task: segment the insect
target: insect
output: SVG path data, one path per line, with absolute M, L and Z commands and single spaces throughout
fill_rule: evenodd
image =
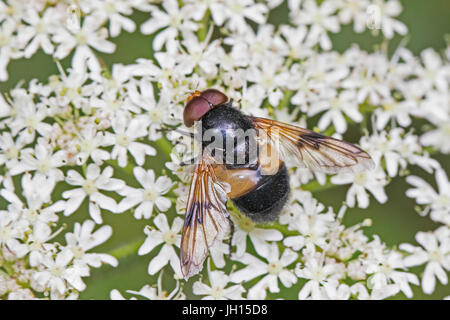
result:
M 241 212 L 257 223 L 275 221 L 287 201 L 290 190 L 289 177 L 286 162 L 294 160 L 298 166 L 328 173 L 335 173 L 345 171 L 355 172 L 374 168 L 374 163 L 369 154 L 353 144 L 317 133 L 307 129 L 269 119 L 246 115 L 233 106 L 233 102 L 223 93 L 215 89 L 208 89 L 202 92 L 196 91 L 189 97 L 184 110 L 184 122 L 187 127 L 191 127 L 200 120 L 203 139 L 206 135 L 214 136 L 214 142 L 202 140 L 201 153 L 197 156 L 187 201 L 185 218 L 181 241 L 180 260 L 182 273 L 186 279 L 200 272 L 211 246 L 225 238 L 229 230 L 229 214 L 226 207 L 226 202 L 229 198 Z

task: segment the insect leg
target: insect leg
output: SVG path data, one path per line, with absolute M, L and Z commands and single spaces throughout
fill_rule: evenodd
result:
M 228 218 L 230 225 L 230 230 L 229 247 L 228 258 L 230 258 L 232 253 L 232 242 L 235 230 L 235 226 L 233 221 L 231 217 L 231 215 L 229 215 Z
M 187 136 L 193 139 L 194 139 L 194 133 L 183 131 L 185 130 L 181 130 L 178 128 L 173 128 L 165 127 L 165 126 L 158 129 L 157 130 L 158 132 L 162 132 L 175 131 L 181 134 L 182 135 Z
M 179 166 L 183 167 L 184 166 L 191 165 L 196 163 L 198 159 L 198 157 L 194 157 L 185 161 L 180 162 L 179 165 Z

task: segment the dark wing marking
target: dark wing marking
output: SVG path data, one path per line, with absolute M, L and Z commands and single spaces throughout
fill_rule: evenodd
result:
M 186 279 L 200 272 L 202 268 L 210 247 L 217 241 L 224 239 L 228 232 L 229 223 L 228 218 L 228 213 L 225 205 L 226 199 L 226 193 L 223 187 L 214 174 L 213 164 L 205 158 L 201 158 L 195 166 L 193 178 L 191 183 L 187 202 L 185 218 L 180 249 L 180 256 L 181 268 L 183 275 Z
M 288 124 L 268 119 L 256 117 L 250 117 L 256 129 L 261 129 L 263 134 L 258 134 L 262 141 L 266 143 L 268 142 L 277 147 L 283 160 L 295 160 L 300 166 L 309 168 L 313 170 L 327 173 L 348 172 L 357 172 L 365 170 L 373 169 L 375 165 L 369 154 L 360 148 L 353 144 L 317 133 L 313 131 Z

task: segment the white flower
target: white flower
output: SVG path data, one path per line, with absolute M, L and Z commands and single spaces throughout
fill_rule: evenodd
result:
M 100 208 L 108 210 L 114 213 L 117 211 L 117 204 L 114 199 L 101 193 L 100 190 L 111 191 L 117 191 L 125 186 L 125 183 L 121 180 L 112 178 L 113 172 L 113 167 L 106 167 L 101 173 L 101 169 L 95 164 L 88 164 L 86 172 L 86 178 L 83 178 L 77 171 L 73 170 L 68 171 L 66 179 L 67 183 L 74 186 L 80 186 L 80 188 L 70 189 L 62 193 L 63 198 L 68 199 L 64 211 L 64 215 L 68 216 L 78 209 L 81 204 L 87 196 L 89 199 L 89 213 L 93 220 L 98 224 L 102 223 Z
M 423 290 L 426 294 L 430 294 L 434 292 L 436 281 L 436 277 L 443 285 L 447 285 L 448 279 L 446 272 L 450 270 L 450 234 L 449 230 L 445 225 L 437 229 L 433 232 L 418 232 L 416 235 L 416 240 L 424 249 L 405 243 L 400 245 L 400 249 L 411 254 L 404 258 L 404 264 L 409 267 L 426 264 L 422 280 L 422 286 Z
M 230 248 L 229 243 L 227 243 L 223 241 L 218 241 L 213 246 L 209 248 L 209 254 L 212 261 L 217 268 L 224 268 L 228 259 L 231 254 L 230 253 Z
M 186 6 L 192 6 L 196 9 L 192 13 L 194 19 L 198 21 L 202 19 L 209 8 L 212 18 L 214 22 L 217 26 L 221 26 L 226 18 L 225 13 L 223 9 L 223 5 L 221 4 L 222 0 L 185 0 Z
M 330 279 L 327 284 L 326 288 L 322 288 L 323 293 L 323 297 L 330 300 L 347 300 L 350 298 L 351 292 L 350 288 L 347 284 L 343 283 L 340 283 L 338 280 L 334 279 Z
M 326 260 L 320 253 L 316 252 L 314 246 L 310 243 L 303 251 L 305 262 L 296 266 L 295 271 L 296 276 L 308 280 L 302 287 L 297 297 L 302 300 L 309 298 L 316 300 L 327 298 L 326 292 L 336 290 L 337 283 L 333 280 L 340 276 L 336 273 L 337 265 L 331 260 Z
M 75 24 L 68 24 L 64 27 L 56 29 L 53 37 L 53 41 L 58 44 L 54 54 L 56 58 L 61 59 L 65 58 L 75 47 L 75 52 L 72 59 L 72 65 L 76 68 L 82 66 L 86 61 L 92 71 L 98 71 L 101 69 L 100 65 L 91 47 L 101 52 L 108 53 L 113 53 L 115 50 L 115 44 L 107 40 L 107 30 L 101 27 L 102 20 L 94 16 L 87 16 L 84 20 L 82 26 Z
M 248 292 L 247 298 L 252 299 L 264 299 L 266 295 L 266 289 L 268 288 L 270 292 L 275 293 L 279 292 L 278 280 L 280 280 L 283 285 L 288 288 L 297 282 L 297 278 L 292 271 L 288 269 L 288 266 L 292 264 L 297 258 L 298 254 L 288 248 L 284 250 L 280 257 L 278 246 L 276 243 L 272 243 L 270 246 L 266 256 L 263 257 L 267 260 L 267 263 L 247 253 L 238 258 L 240 262 L 246 264 L 246 267 L 230 274 L 230 279 L 232 282 L 239 283 L 243 281 L 248 281 L 257 277 L 263 276 Z
M 82 64 L 83 65 L 74 65 L 69 74 L 67 75 L 62 69 L 60 76 L 55 76 L 52 85 L 53 89 L 57 95 L 55 98 L 50 97 L 49 102 L 52 102 L 58 106 L 66 106 L 71 103 L 75 108 L 82 109 L 88 105 L 89 100 L 87 96 L 93 94 L 87 90 L 90 87 L 85 84 L 88 79 L 88 74 L 86 65 Z
M 113 300 L 126 300 L 126 298 L 122 296 L 122 294 L 116 289 L 112 289 L 110 293 L 110 299 Z M 135 297 L 131 297 L 130 300 L 137 300 L 137 298 Z
M 449 224 L 450 220 L 450 183 L 447 177 L 446 172 L 442 169 L 437 169 L 435 175 L 436 181 L 439 192 L 437 192 L 425 181 L 421 178 L 413 175 L 407 177 L 406 181 L 414 187 L 406 191 L 406 195 L 411 198 L 415 198 L 416 202 L 421 205 L 426 205 L 431 210 L 430 215 L 431 218 L 436 221 Z M 422 213 L 426 214 L 428 210 L 426 210 Z
M 25 140 L 20 137 L 14 140 L 10 132 L 3 132 L 0 136 L 0 165 L 4 165 L 8 169 L 13 169 L 18 165 L 20 152 L 26 144 L 28 144 L 26 140 Z
M 156 51 L 160 51 L 165 44 L 168 53 L 173 53 L 177 51 L 177 42 L 176 38 L 181 30 L 195 31 L 199 27 L 191 19 L 193 15 L 194 7 L 184 6 L 180 8 L 176 0 L 167 0 L 162 3 L 163 11 L 156 7 L 152 7 L 151 12 L 151 17 L 141 25 L 141 32 L 144 34 L 152 34 L 161 29 L 165 29 L 157 33 L 153 41 L 153 49 Z
M 35 175 L 42 175 L 56 181 L 62 180 L 64 175 L 59 167 L 63 166 L 67 161 L 65 152 L 61 150 L 52 154 L 53 148 L 43 140 L 42 140 L 36 144 L 34 150 L 28 149 L 22 151 L 21 160 L 15 167 L 10 170 L 10 174 L 15 175 L 27 171 L 36 171 Z
M 78 165 L 82 165 L 87 161 L 89 157 L 98 165 L 102 164 L 104 160 L 108 160 L 111 157 L 109 152 L 105 150 L 101 149 L 101 147 L 110 146 L 113 142 L 113 137 L 102 132 L 97 130 L 97 128 L 93 125 L 89 124 L 84 126 L 81 131 L 78 144 L 80 152 L 76 155 L 77 163 Z
M 148 271 L 154 283 L 123 291 L 127 299 L 186 299 L 185 291 L 204 299 L 239 299 L 288 298 L 293 289 L 300 299 L 385 299 L 400 293 L 412 298 L 412 284 L 421 284 L 426 295 L 435 291 L 437 280 L 447 287 L 450 264 L 450 185 L 441 154 L 450 152 L 450 111 L 449 106 L 450 46 L 442 50 L 424 49 L 418 57 L 401 45 L 390 55 L 384 44 L 366 52 L 355 45 L 341 53 L 334 49 L 331 35 L 341 30 L 341 23 L 358 33 L 366 30 L 389 40 L 396 34 L 405 35 L 408 28 L 397 20 L 402 9 L 400 0 L 287 0 L 286 7 L 274 10 L 283 0 L 118 0 L 40 1 L 0 0 L 0 81 L 7 80 L 9 61 L 31 57 L 40 50 L 55 59 L 58 72 L 43 82 L 37 79 L 22 79 L 13 89 L 0 95 L 0 299 L 76 299 L 86 286 L 83 278 L 102 265 L 118 266 L 118 259 L 100 251 L 115 234 L 109 225 L 102 225 L 102 211 L 133 213 L 136 219 L 150 219 L 137 255 L 147 254 Z M 286 163 L 290 173 L 290 196 L 276 222 L 258 226 L 244 214 L 232 212 L 237 232 L 209 248 L 208 269 L 194 281 L 182 281 L 179 257 L 183 220 L 193 167 L 179 164 L 196 155 L 198 146 L 183 127 L 183 114 L 188 94 L 209 88 L 222 90 L 242 113 L 320 130 L 335 131 L 333 137 L 356 140 L 363 134 L 360 144 L 378 164 L 376 170 L 330 176 Z M 387 202 L 386 184 L 405 176 L 410 186 L 404 196 L 415 199 L 417 212 L 442 225 L 433 232 L 416 233 L 417 244 L 385 244 L 377 235 L 365 230 L 372 224 L 370 217 L 350 226 L 344 225 L 346 207 L 368 208 L 371 194 L 381 203 Z M 130 64 L 104 64 L 103 56 L 116 50 L 111 38 L 137 29 L 136 10 L 148 15 L 138 28 L 150 38 L 153 53 Z M 348 183 L 346 200 L 338 212 L 318 202 L 311 193 Z M 134 181 L 125 182 L 113 177 L 113 164 Z M 118 290 L 110 291 L 111 299 L 125 299 Z M 60 220 L 60 212 L 70 216 L 75 211 L 85 214 Z M 426 173 L 434 174 L 436 183 L 429 182 Z
M 422 148 L 418 140 L 418 137 L 410 132 L 404 134 L 404 130 L 401 128 L 395 128 L 389 131 L 380 131 L 379 133 L 375 133 L 368 137 L 363 137 L 361 140 L 361 147 L 367 150 L 372 157 L 375 163 L 380 163 L 383 157 L 389 177 L 395 177 L 399 173 L 399 169 L 406 169 L 408 163 L 418 165 L 424 169 L 431 173 L 435 169 L 439 168 L 440 166 L 436 160 L 429 158 L 427 154 L 422 155 Z
M 172 186 L 172 182 L 170 178 L 163 176 L 158 177 L 155 182 L 155 175 L 153 170 L 149 169 L 147 171 L 140 167 L 135 167 L 133 171 L 136 178 L 143 188 L 137 189 L 130 187 L 126 187 L 118 192 L 125 197 L 119 204 L 118 212 L 122 212 L 139 204 L 137 208 L 133 210 L 135 219 L 149 219 L 153 212 L 154 204 L 160 211 L 165 212 L 171 207 L 171 202 L 169 198 L 162 196 L 169 191 Z
M 431 48 L 427 48 L 421 52 L 421 57 L 423 62 L 424 68 L 419 68 L 418 73 L 420 81 L 427 91 L 432 89 L 434 85 L 439 91 L 444 92 L 448 92 L 448 78 L 450 75 L 450 69 L 448 65 L 444 65 L 440 56 Z
M 246 114 L 250 115 L 263 117 L 267 117 L 268 115 L 267 109 L 262 109 L 261 106 L 265 96 L 264 90 L 261 86 L 257 86 L 253 85 L 254 86 L 246 87 L 242 88 L 242 93 L 236 91 L 236 95 L 234 97 L 239 103 L 241 110 Z
M 237 227 L 232 240 L 234 245 L 236 245 L 236 256 L 238 257 L 242 255 L 246 252 L 247 244 L 247 236 L 249 237 L 257 253 L 262 256 L 267 257 L 270 249 L 268 241 L 280 241 L 283 237 L 281 232 L 275 229 L 269 229 L 257 228 L 254 222 L 247 217 L 241 214 L 239 215 L 233 215 L 233 219 L 236 223 Z
M 368 278 L 368 282 L 373 289 L 381 290 L 390 283 L 396 284 L 403 293 L 410 299 L 413 295 L 409 283 L 419 285 L 419 280 L 415 274 L 396 270 L 397 269 L 406 269 L 404 262 L 403 264 L 402 255 L 398 252 L 393 250 L 387 253 L 380 252 L 381 250 L 376 252 L 373 257 L 374 261 L 369 263 L 366 269 L 366 272 L 372 275 Z
M 402 12 L 402 7 L 399 1 L 395 0 L 391 0 L 387 1 L 383 0 L 375 0 L 374 4 L 378 10 L 377 10 L 379 22 L 379 26 L 383 34 L 386 38 L 391 39 L 394 35 L 394 31 L 401 35 L 405 35 L 408 30 L 405 24 L 399 21 L 392 18 L 397 16 Z
M 385 162 L 387 172 L 390 177 L 394 177 L 398 174 L 398 170 L 399 164 L 404 168 L 406 164 L 405 160 L 399 155 L 398 151 L 398 147 L 401 142 L 401 139 L 399 135 L 395 135 L 391 136 L 387 131 L 380 131 L 379 133 L 375 132 L 370 136 L 366 136 L 362 137 L 361 142 L 361 147 L 369 152 L 369 153 L 376 164 L 380 164 L 383 157 Z
M 200 42 L 195 34 L 191 32 L 183 32 L 183 39 L 182 44 L 186 50 L 178 59 L 180 62 L 180 68 L 187 74 L 191 73 L 197 65 L 200 69 L 200 72 L 207 78 L 213 78 L 217 75 L 218 69 L 217 65 L 219 64 L 222 58 L 225 53 L 218 40 L 208 43 L 209 38 L 202 42 Z
M 329 90 L 326 100 L 314 103 L 308 111 L 308 115 L 313 116 L 323 111 L 326 111 L 321 117 L 318 124 L 318 128 L 323 132 L 332 122 L 337 133 L 344 133 L 347 129 L 347 122 L 344 116 L 344 114 L 356 122 L 361 122 L 363 118 L 362 114 L 358 111 L 358 105 L 356 102 L 356 96 L 354 90 L 346 90 L 342 91 L 338 94 L 335 90 Z
M 437 119 L 433 118 L 430 119 L 431 122 L 436 125 L 436 128 L 429 131 L 423 134 L 420 138 L 420 142 L 425 146 L 433 146 L 441 152 L 445 154 L 450 154 L 450 123 L 448 115 L 447 117 L 442 117 Z
M 275 40 L 275 44 L 278 48 L 279 51 L 289 58 L 296 59 L 304 59 L 313 53 L 310 44 L 305 43 L 306 38 L 307 34 L 307 27 L 303 25 L 297 26 L 296 28 L 286 25 L 281 25 L 279 29 L 281 34 L 284 38 L 276 37 Z
M 94 267 L 100 267 L 102 263 L 107 263 L 113 266 L 118 266 L 118 260 L 109 254 L 95 253 L 86 253 L 91 249 L 105 242 L 112 234 L 112 229 L 110 226 L 104 225 L 94 232 L 95 224 L 92 220 L 85 220 L 81 226 L 80 223 L 75 223 L 74 229 L 74 233 L 66 233 L 65 236 L 67 244 L 65 248 L 66 248 L 72 251 L 74 260 L 74 264 L 88 265 Z
M 58 10 L 52 10 L 52 8 L 48 8 L 43 14 L 41 18 L 38 12 L 33 10 L 28 10 L 26 15 L 24 19 L 30 26 L 25 28 L 25 32 L 27 33 L 27 37 L 32 40 L 27 44 L 27 46 L 24 51 L 25 58 L 29 58 L 36 53 L 36 52 L 40 47 L 46 54 L 51 55 L 54 50 L 54 46 L 51 41 L 51 36 L 54 31 L 58 29 L 57 21 L 61 18 Z
M 385 203 L 387 200 L 387 196 L 384 190 L 385 185 L 387 184 L 384 171 L 378 167 L 379 168 L 369 171 L 364 171 L 356 173 L 345 173 L 336 175 L 331 178 L 331 182 L 334 184 L 345 184 L 352 183 L 351 187 L 347 190 L 346 202 L 349 207 L 354 207 L 357 200 L 359 208 L 367 208 L 369 204 L 369 197 L 366 191 L 367 190 L 381 203 Z
M 2 23 L 0 31 L 0 81 L 4 81 L 8 80 L 8 76 L 7 67 L 10 59 L 17 59 L 23 57 L 23 51 L 20 50 L 25 44 L 20 41 L 19 37 L 14 36 L 16 29 L 16 24 L 10 18 Z
M 144 285 L 139 291 L 127 290 L 127 293 L 133 294 L 151 300 L 182 300 L 187 299 L 185 295 L 181 290 L 179 281 L 177 280 L 175 288 L 169 293 L 163 289 L 162 283 L 162 279 L 163 271 L 161 271 L 158 277 L 157 285 L 156 287 L 148 285 Z M 111 290 L 110 296 L 112 300 L 126 300 L 120 293 L 117 289 Z M 136 297 L 131 297 L 130 300 L 137 300 Z
M 137 118 L 129 119 L 128 117 L 118 115 L 112 122 L 112 127 L 115 133 L 113 139 L 115 140 L 113 149 L 111 153 L 111 159 L 117 159 L 119 167 L 125 167 L 128 163 L 128 157 L 127 152 L 129 151 L 134 158 L 136 163 L 141 167 L 145 161 L 145 156 L 152 156 L 156 155 L 156 151 L 151 145 L 135 141 L 145 136 L 148 134 L 146 129 L 147 127 L 143 122 Z
M 283 87 L 286 82 L 287 73 L 284 71 L 282 66 L 276 61 L 270 61 L 266 60 L 259 66 L 254 66 L 248 69 L 247 80 L 256 83 L 252 86 L 257 86 L 263 89 L 264 96 L 268 98 L 269 102 L 272 106 L 277 106 L 284 95 L 279 87 Z
M 180 232 L 184 222 L 177 216 L 173 221 L 172 227 L 169 227 L 166 215 L 160 214 L 153 219 L 153 222 L 159 230 L 147 228 L 144 231 L 147 236 L 146 239 L 139 249 L 138 254 L 140 255 L 144 255 L 152 251 L 156 247 L 163 244 L 158 254 L 154 257 L 151 260 L 148 267 L 148 272 L 150 275 L 154 275 L 166 265 L 169 263 L 176 275 L 181 276 L 180 261 L 178 255 L 175 251 L 174 246 L 178 247 L 180 246 L 181 236 Z
M 363 103 L 367 98 L 371 105 L 379 105 L 383 99 L 387 99 L 390 95 L 390 89 L 387 81 L 385 81 L 388 65 L 387 59 L 384 55 L 378 54 L 373 54 L 375 55 L 366 57 L 364 63 L 363 67 L 358 68 L 352 72 L 350 76 L 342 81 L 342 87 L 344 88 L 357 90 L 357 103 Z
M 350 287 L 351 295 L 360 300 L 381 300 L 396 295 L 400 291 L 398 286 L 393 284 L 389 284 L 385 286 L 381 289 L 372 289 L 370 293 L 366 286 L 361 283 L 356 283 Z
M 42 263 L 46 253 L 51 251 L 55 249 L 51 243 L 47 243 L 56 235 L 51 235 L 51 229 L 49 225 L 40 221 L 36 221 L 33 226 L 33 233 L 28 237 L 27 241 L 28 247 L 29 261 L 30 265 L 34 267 Z
M 24 235 L 28 228 L 29 223 L 24 219 L 22 219 L 20 212 L 16 206 L 10 205 L 7 212 L 4 210 L 0 211 L 0 247 L 6 246 L 7 250 L 11 254 L 20 257 L 24 256 L 28 251 L 28 247 L 19 240 L 24 238 Z
M 133 11 L 132 8 L 132 1 L 119 1 L 108 0 L 104 1 L 93 1 L 92 3 L 93 9 L 96 11 L 92 14 L 102 20 L 109 20 L 109 29 L 111 37 L 117 37 L 123 29 L 130 33 L 134 32 L 136 28 L 135 22 L 131 19 L 124 16 L 125 15 L 131 15 Z
M 323 247 L 326 245 L 325 240 L 325 236 L 335 219 L 334 213 L 330 210 L 323 214 L 324 207 L 325 208 L 323 204 L 317 202 L 317 200 L 311 197 L 302 202 L 302 207 L 294 204 L 290 210 L 280 218 L 280 223 L 284 223 L 287 219 L 289 230 L 298 230 L 301 236 L 294 236 L 286 237 L 283 241 L 284 244 L 296 250 L 301 249 L 305 242 L 312 242 L 319 246 Z
M 249 65 L 258 66 L 268 59 L 275 59 L 279 61 L 280 57 L 274 54 L 274 50 L 277 50 L 277 46 L 281 46 L 277 40 L 274 26 L 265 24 L 260 26 L 259 26 L 257 30 L 250 29 L 244 33 L 233 34 L 223 40 L 226 45 L 232 46 L 231 56 L 232 60 L 231 61 L 226 59 L 221 64 L 221 68 L 228 70 L 245 67 Z M 244 79 L 242 79 L 245 85 L 247 81 L 246 73 L 243 73 Z
M 19 134 L 21 138 L 28 143 L 31 143 L 35 138 L 37 133 L 43 137 L 47 137 L 50 133 L 52 129 L 52 126 L 45 122 L 45 118 L 49 115 L 46 106 L 41 103 L 33 103 L 34 96 L 28 93 L 25 89 L 18 88 L 11 91 L 11 96 L 15 111 L 17 113 L 9 125 L 11 129 L 11 133 L 15 136 Z
M 202 300 L 207 300 L 214 299 L 223 300 L 227 299 L 234 300 L 239 300 L 243 299 L 242 294 L 246 290 L 239 284 L 237 285 L 227 286 L 231 278 L 222 271 L 216 270 L 208 272 L 209 286 L 201 281 L 197 281 L 194 283 L 192 288 L 195 295 L 203 295 Z
M 24 174 L 21 179 L 22 193 L 23 198 L 25 198 L 25 203 L 16 195 L 17 191 L 14 187 L 14 184 L 8 178 L 3 182 L 5 188 L 0 191 L 0 195 L 13 205 L 19 210 L 21 210 L 21 216 L 31 224 L 38 222 L 43 222 L 47 224 L 58 221 L 58 216 L 54 213 L 61 211 L 63 207 L 63 201 L 59 200 L 52 204 L 51 203 L 51 196 L 56 184 L 54 179 L 45 177 L 44 175 L 36 175 L 32 177 L 31 174 Z
M 366 13 L 367 8 L 370 3 L 369 0 L 344 0 L 340 2 L 338 16 L 340 21 L 344 24 L 349 24 L 353 19 L 353 30 L 357 33 L 363 32 L 366 28 L 368 20 L 368 17 Z
M 297 25 L 304 24 L 310 25 L 310 30 L 306 40 L 312 45 L 318 43 L 320 43 L 321 48 L 325 50 L 330 50 L 332 46 L 331 41 L 327 35 L 327 31 L 330 31 L 334 33 L 339 32 L 340 28 L 339 22 L 337 16 L 334 14 L 336 10 L 335 1 L 325 1 L 318 6 L 315 1 L 307 0 L 302 3 L 302 7 L 300 10 L 296 10 L 290 13 L 292 21 Z
M 408 131 L 401 139 L 397 138 L 400 142 L 397 148 L 400 155 L 403 158 L 411 164 L 419 166 L 425 170 L 429 173 L 431 173 L 435 170 L 440 168 L 441 166 L 438 161 L 434 159 L 429 157 L 428 153 L 422 151 L 422 146 L 420 145 L 418 136 L 415 135 Z M 390 131 L 392 135 L 401 135 L 403 130 L 399 129 L 394 129 Z M 393 141 L 394 139 L 397 137 L 393 137 Z
M 150 140 L 154 141 L 158 140 L 162 137 L 161 128 L 163 124 L 175 125 L 181 122 L 175 117 L 176 109 L 171 100 L 172 94 L 171 90 L 164 88 L 159 92 L 159 100 L 156 101 L 152 84 L 148 79 L 144 78 L 142 80 L 129 86 L 129 96 L 131 102 L 142 110 L 140 113 L 139 118 L 142 122 L 142 126 L 148 126 L 148 135 Z
M 378 130 L 382 130 L 388 123 L 390 119 L 395 119 L 399 125 L 403 127 L 407 127 L 411 124 L 411 120 L 410 115 L 413 110 L 415 106 L 415 102 L 411 100 L 397 101 L 390 97 L 383 101 L 382 104 L 383 108 L 378 108 L 375 110 L 376 118 L 376 126 Z
M 221 3 L 222 7 L 222 12 L 223 16 L 218 19 L 221 21 L 226 20 L 225 26 L 231 30 L 239 33 L 243 33 L 249 30 L 250 28 L 245 19 L 249 19 L 258 24 L 262 24 L 265 22 L 268 9 L 265 5 L 261 3 L 257 3 L 253 0 L 230 0 Z
M 33 274 L 33 278 L 39 285 L 50 288 L 52 294 L 64 294 L 68 288 L 68 284 L 79 291 L 83 291 L 86 286 L 80 277 L 87 276 L 90 271 L 86 268 L 77 268 L 69 265 L 73 258 L 73 253 L 69 250 L 63 250 L 56 255 L 55 259 L 52 258 L 50 254 L 44 257 L 39 271 Z

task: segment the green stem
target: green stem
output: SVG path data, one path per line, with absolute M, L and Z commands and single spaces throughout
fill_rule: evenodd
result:
M 117 160 L 106 160 L 105 162 L 111 166 L 115 169 L 117 169 L 121 171 L 127 175 L 133 175 L 133 168 L 135 167 L 134 165 L 130 163 L 125 167 L 120 167 L 117 162 Z
M 206 38 L 208 31 L 210 17 L 210 13 L 209 8 L 205 13 L 200 23 L 200 26 L 197 32 L 197 35 L 200 42 L 203 42 Z
M 323 185 L 319 184 L 317 180 L 314 180 L 302 186 L 301 185 L 301 189 L 312 192 L 312 193 L 320 191 L 323 191 L 334 188 L 341 186 L 339 185 L 332 184 L 329 180 L 326 181 L 328 182 Z
M 118 259 L 123 259 L 131 255 L 133 255 L 137 253 L 139 249 L 143 242 L 143 240 L 139 240 L 137 241 L 131 242 L 112 250 L 107 253 L 111 255 Z
M 173 146 L 165 137 L 163 137 L 155 142 L 157 146 L 158 149 L 162 151 L 168 156 L 171 154 Z
M 65 123 L 60 117 L 56 115 L 56 116 L 53 117 L 53 118 L 61 127 L 62 128 L 63 128 Z
M 287 90 L 284 95 L 278 106 L 279 109 L 282 109 L 289 105 L 290 99 L 294 93 L 295 92 L 291 90 Z

